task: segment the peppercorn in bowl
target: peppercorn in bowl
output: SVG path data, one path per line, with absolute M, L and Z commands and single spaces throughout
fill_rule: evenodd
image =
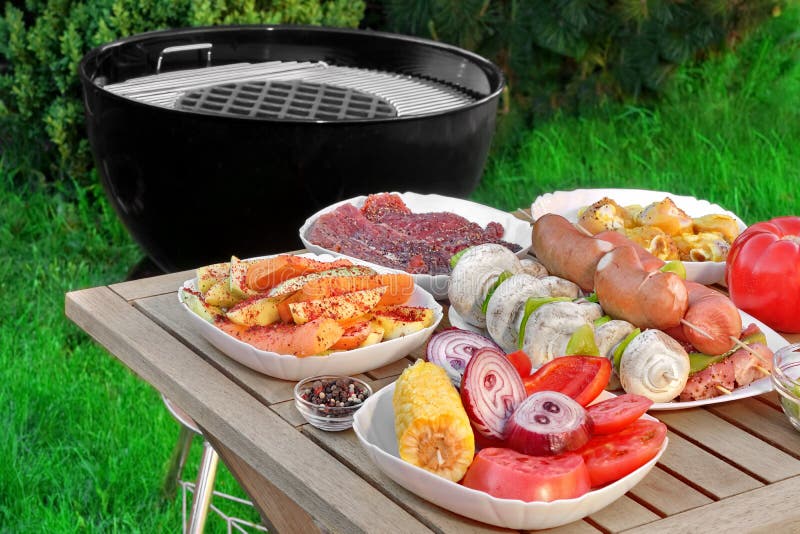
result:
M 372 393 L 371 387 L 365 382 L 356 378 L 348 376 L 323 375 L 307 378 L 297 383 L 294 389 L 295 405 L 303 417 L 312 425 L 323 430 L 330 431 L 346 430 L 352 426 L 354 414 Z

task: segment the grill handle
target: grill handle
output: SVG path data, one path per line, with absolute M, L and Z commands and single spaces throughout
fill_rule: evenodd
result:
M 206 66 L 211 66 L 211 50 L 213 45 L 210 43 L 197 43 L 195 44 L 173 46 L 165 48 L 159 54 L 156 67 L 156 74 L 160 73 L 164 57 L 168 54 L 190 51 L 198 51 L 198 53 L 204 50 L 206 51 Z

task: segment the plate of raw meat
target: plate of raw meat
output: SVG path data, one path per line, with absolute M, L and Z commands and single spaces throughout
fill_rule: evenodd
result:
M 531 246 L 531 225 L 509 213 L 467 200 L 433 194 L 424 195 L 411 192 L 399 193 L 393 192 L 356 197 L 336 203 L 309 217 L 299 231 L 301 240 L 308 250 L 320 254 L 326 253 L 349 257 L 390 268 L 405 271 L 414 275 L 416 283 L 438 299 L 446 299 L 451 267 L 450 260 L 453 255 L 467 247 L 484 243 L 498 243 L 506 246 L 522 258 Z

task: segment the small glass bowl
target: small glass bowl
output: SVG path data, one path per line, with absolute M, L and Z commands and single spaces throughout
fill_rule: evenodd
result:
M 307 378 L 297 383 L 294 389 L 295 406 L 308 423 L 323 430 L 330 431 L 346 430 L 352 426 L 355 412 L 363 405 L 363 401 L 374 393 L 368 383 L 356 378 L 347 376 L 324 375 Z M 363 392 L 365 394 L 361 401 L 348 406 L 332 406 L 325 404 L 317 404 L 309 400 L 315 389 L 321 386 L 326 387 L 335 384 L 340 388 L 353 384 L 355 393 Z M 330 392 L 325 395 L 330 397 Z
M 781 404 L 784 412 L 793 426 L 800 432 L 800 343 L 795 343 L 775 351 L 773 359 L 773 371 L 771 377 L 774 388 L 779 395 Z

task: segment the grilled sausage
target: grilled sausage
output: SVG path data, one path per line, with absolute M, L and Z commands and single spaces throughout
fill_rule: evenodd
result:
M 686 281 L 685 285 L 688 291 L 688 307 L 682 328 L 685 338 L 700 352 L 712 355 L 725 353 L 735 345 L 733 339 L 738 339 L 742 329 L 741 317 L 736 307 L 728 297 L 717 291 L 695 282 Z
M 688 293 L 683 280 L 673 273 L 660 271 L 650 272 L 646 271 L 633 247 L 621 246 L 604 255 L 597 265 L 594 280 L 594 287 L 600 304 L 605 311 L 613 317 L 626 320 L 641 328 L 653 328 L 661 330 L 678 325 L 686 312 L 688 304 Z
M 661 268 L 666 262 L 651 254 L 648 250 L 618 231 L 609 230 L 596 234 L 595 238 L 603 240 L 612 244 L 616 247 L 621 246 L 632 246 L 636 251 L 646 271 L 655 271 Z
M 589 292 L 593 290 L 595 267 L 602 256 L 614 248 L 612 244 L 584 234 L 565 218 L 559 215 L 549 213 L 540 217 L 534 224 L 532 232 L 532 250 L 537 258 L 545 267 L 550 274 L 564 278 L 577 284 L 582 290 Z

